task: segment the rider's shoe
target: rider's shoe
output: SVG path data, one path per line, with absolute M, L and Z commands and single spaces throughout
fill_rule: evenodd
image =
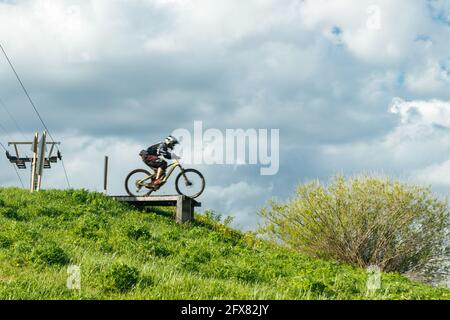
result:
M 153 185 L 157 186 L 162 184 L 162 183 L 161 179 L 159 179 L 154 181 L 153 180 Z

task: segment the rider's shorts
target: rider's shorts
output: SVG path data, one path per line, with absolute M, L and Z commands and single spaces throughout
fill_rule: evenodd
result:
M 149 161 L 145 161 L 145 162 L 149 167 L 154 168 L 162 168 L 164 171 L 167 167 L 167 162 L 165 160 L 161 159 L 156 159 L 158 160 Z

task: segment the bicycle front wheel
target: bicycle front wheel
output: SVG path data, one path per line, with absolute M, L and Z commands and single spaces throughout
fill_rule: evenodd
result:
M 205 180 L 202 174 L 198 171 L 194 169 L 186 169 L 181 172 L 177 177 L 175 183 L 176 190 L 180 195 L 184 195 L 191 198 L 196 198 L 202 194 L 205 188 Z
M 151 182 L 150 178 L 152 174 L 148 171 L 143 169 L 138 169 L 128 173 L 130 174 L 126 177 L 125 184 L 125 188 L 127 192 L 130 196 L 135 197 L 148 196 L 154 191 L 148 188 L 144 185 Z M 141 183 L 144 179 L 145 183 Z

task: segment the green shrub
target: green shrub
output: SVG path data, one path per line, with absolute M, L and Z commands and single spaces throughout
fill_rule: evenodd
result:
M 141 289 L 149 288 L 150 287 L 154 286 L 155 282 L 153 278 L 151 276 L 147 275 L 141 277 L 138 283 L 138 287 Z
M 200 270 L 203 264 L 207 264 L 212 258 L 212 256 L 210 252 L 199 248 L 190 248 L 190 250 L 184 252 L 183 257 L 181 263 L 181 265 L 185 270 L 190 271 L 196 272 Z
M 0 236 L 0 250 L 1 248 L 5 249 L 11 247 L 11 246 L 13 243 L 13 241 L 9 238 L 5 236 L 1 235 Z
M 101 237 L 101 230 L 107 228 L 108 224 L 105 217 L 90 213 L 85 215 L 78 220 L 76 225 L 74 229 L 75 234 L 83 238 L 88 239 L 96 239 Z
M 261 282 L 265 280 L 263 276 L 261 276 L 260 272 L 254 266 L 248 265 L 238 265 L 238 266 L 230 268 L 230 275 L 234 278 L 242 281 L 249 282 Z
M 114 251 L 114 247 L 111 243 L 104 239 L 99 239 L 96 243 L 97 247 L 100 251 L 105 253 L 109 253 Z
M 14 208 L 8 207 L 0 207 L 0 214 L 9 219 L 20 221 L 24 221 L 27 220 L 27 216 L 18 212 L 18 210 Z
M 171 250 L 167 248 L 164 244 L 158 243 L 152 243 L 150 250 L 150 252 L 153 256 L 158 257 L 167 257 L 171 255 L 172 254 Z
M 269 206 L 261 210 L 259 214 L 265 219 L 265 224 L 261 230 L 265 234 L 299 251 L 315 257 L 337 260 L 361 267 L 376 265 L 384 271 L 406 273 L 413 271 L 430 275 L 435 273 L 442 265 L 442 260 L 450 258 L 443 250 L 449 242 L 450 218 L 447 201 L 438 199 L 428 188 L 404 184 L 386 179 L 365 176 L 352 178 L 347 181 L 339 175 L 327 187 L 317 182 L 301 185 L 297 190 L 296 197 L 287 203 L 270 202 Z
M 53 265 L 58 266 L 62 266 L 66 265 L 70 262 L 70 258 L 64 250 L 55 244 L 51 243 L 40 245 L 33 251 L 33 261 L 39 264 Z
M 123 293 L 129 291 L 134 288 L 138 284 L 139 278 L 139 273 L 138 269 L 129 266 L 125 264 L 114 264 L 105 274 L 103 280 L 103 289 L 108 290 L 117 291 Z
M 55 206 L 51 206 L 48 205 L 44 206 L 35 208 L 35 214 L 39 216 L 45 216 L 52 217 L 56 217 L 64 214 L 64 211 L 63 211 L 59 208 Z
M 141 239 L 148 240 L 152 238 L 152 236 L 149 230 L 148 231 L 145 227 L 139 226 L 129 226 L 127 230 L 127 235 L 130 239 L 137 240 Z

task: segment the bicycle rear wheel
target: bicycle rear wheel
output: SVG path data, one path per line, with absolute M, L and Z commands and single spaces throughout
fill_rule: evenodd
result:
M 186 169 L 181 172 L 177 177 L 175 183 L 176 190 L 180 195 L 184 195 L 191 198 L 196 198 L 202 194 L 205 188 L 205 180 L 202 174 L 198 171 L 194 169 Z
M 153 175 L 149 171 L 142 169 L 136 169 L 128 174 L 125 180 L 125 188 L 129 196 L 136 197 L 149 196 L 153 191 L 152 189 L 148 189 L 145 185 L 139 184 L 139 181 L 144 180 L 142 179 L 148 178 Z M 151 182 L 149 178 L 145 183 L 147 184 Z

